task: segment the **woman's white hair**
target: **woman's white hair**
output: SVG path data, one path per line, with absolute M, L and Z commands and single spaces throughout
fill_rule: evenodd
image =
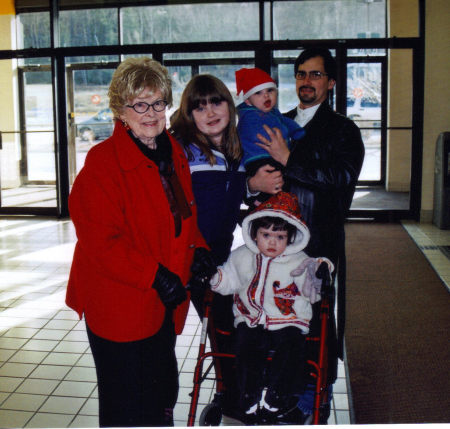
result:
M 113 75 L 108 92 L 109 100 L 109 105 L 115 118 L 119 118 L 125 105 L 140 94 L 147 88 L 153 93 L 159 90 L 163 98 L 167 103 L 170 108 L 173 102 L 172 93 L 172 83 L 167 68 L 163 66 L 157 61 L 147 57 L 138 57 L 136 58 L 127 58 L 118 66 Z

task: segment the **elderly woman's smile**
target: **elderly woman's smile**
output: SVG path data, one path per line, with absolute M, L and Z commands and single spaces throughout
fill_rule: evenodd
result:
M 120 117 L 129 127 L 135 136 L 140 139 L 143 143 L 151 148 L 156 148 L 155 138 L 162 133 L 166 125 L 165 108 L 165 101 L 160 91 L 151 92 L 150 88 L 145 88 L 143 92 L 133 99 L 124 107 Z M 145 113 L 139 113 L 135 110 L 143 110 L 142 106 L 149 108 Z M 162 111 L 156 111 L 162 108 Z M 148 105 L 146 107 L 144 103 Z

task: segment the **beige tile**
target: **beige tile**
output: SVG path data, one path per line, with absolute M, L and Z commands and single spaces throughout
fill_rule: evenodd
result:
M 39 408 L 47 398 L 45 395 L 29 394 L 13 393 L 2 405 L 2 409 L 18 410 L 29 411 L 37 411 Z
M 65 380 L 78 381 L 84 381 L 97 382 L 97 380 L 95 368 L 81 367 L 75 367 L 70 370 L 70 372 L 66 375 Z
M 23 427 L 33 414 L 33 412 L 6 410 L 0 409 L 0 418 L 1 426 L 5 428 L 18 428 Z
M 49 379 L 53 379 L 60 380 L 64 378 L 71 368 L 70 366 L 42 365 L 39 365 L 30 375 L 29 378 Z
M 18 363 L 6 362 L 0 369 L 0 376 L 21 377 L 26 377 L 36 368 L 35 364 Z
M 28 340 L 26 339 L 10 338 L 0 337 L 0 348 L 3 349 L 8 349 L 17 350 L 21 348 Z
M 69 427 L 74 428 L 97 428 L 99 425 L 98 417 L 97 416 L 77 415 Z
M 346 394 L 336 393 L 333 394 L 334 408 L 337 410 L 347 410 L 349 409 L 348 398 Z
M 62 381 L 60 384 L 52 394 L 52 395 L 57 396 L 67 396 L 87 398 L 90 396 L 97 384 L 93 382 L 89 382 L 83 381 L 85 382 L 69 381 Z
M 68 331 L 67 330 L 47 329 L 42 329 L 34 335 L 33 339 L 52 340 L 60 340 L 65 337 L 68 333 Z
M 73 330 L 66 335 L 64 339 L 66 341 L 83 341 L 87 343 L 88 341 L 88 339 L 86 331 L 77 330 Z
M 31 339 L 22 347 L 25 350 L 46 351 L 50 351 L 54 349 L 58 343 L 58 341 L 47 340 Z
M 76 353 L 62 353 L 52 352 L 48 354 L 48 355 L 42 363 L 44 364 L 51 365 L 64 365 L 73 366 L 79 359 L 81 355 L 82 354 Z
M 83 398 L 65 397 L 50 396 L 42 406 L 40 412 L 46 413 L 69 414 L 76 415 L 86 401 L 87 400 Z
M 339 425 L 347 425 L 351 424 L 350 419 L 350 415 L 348 411 L 346 411 L 336 410 L 336 424 Z
M 46 355 L 47 357 L 48 352 L 32 351 L 24 351 L 20 350 L 9 359 L 9 363 L 10 362 L 33 363 L 38 364 L 43 361 Z
M 55 347 L 54 351 L 57 352 L 82 353 L 86 352 L 89 347 L 89 343 L 87 342 L 65 341 L 64 340 L 59 342 L 59 344 Z
M 30 428 L 63 428 L 68 427 L 71 422 L 74 418 L 74 415 L 61 414 L 41 413 L 41 412 L 35 414 L 25 427 Z
M 6 392 L 0 392 L 0 405 L 4 402 L 7 397 L 10 396 L 10 393 Z
M 11 358 L 11 357 L 15 352 L 15 350 L 5 349 L 0 349 L 0 362 L 2 362 L 6 361 Z M 0 342 L 1 344 L 1 339 Z
M 85 354 L 77 361 L 76 366 L 81 366 L 94 368 L 95 367 L 95 363 L 91 353 L 87 353 L 89 354 Z
M 94 416 L 98 416 L 98 399 L 94 398 L 90 398 L 83 406 L 80 411 L 79 414 L 84 415 Z
M 3 336 L 5 337 L 24 338 L 30 338 L 32 337 L 40 330 L 36 328 L 16 327 L 12 328 L 6 332 Z
M 27 379 L 17 388 L 16 392 L 23 393 L 38 394 L 49 395 L 56 387 L 59 383 L 59 380 L 36 379 Z
M 0 391 L 5 392 L 14 392 L 19 385 L 23 382 L 24 378 L 13 377 L 9 377 L 5 376 L 4 377 L 0 377 Z
M 77 324 L 79 322 L 72 320 L 51 320 L 45 325 L 45 329 L 59 329 L 70 330 L 74 328 Z
M 76 312 L 70 309 L 65 309 L 67 310 L 60 310 L 53 318 L 54 320 L 58 319 L 69 320 L 73 320 L 77 321 L 80 319 L 79 318 Z

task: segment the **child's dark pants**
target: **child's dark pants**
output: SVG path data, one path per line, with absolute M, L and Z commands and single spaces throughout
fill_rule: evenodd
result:
M 273 408 L 284 408 L 292 395 L 302 390 L 301 376 L 303 372 L 305 336 L 299 328 L 293 327 L 286 327 L 272 332 L 259 325 L 251 329 L 244 323 L 240 323 L 237 328 L 237 344 L 236 348 L 237 370 L 240 399 L 240 406 L 244 412 L 261 399 L 262 390 L 267 387 L 265 402 Z M 267 360 L 269 355 L 271 359 Z

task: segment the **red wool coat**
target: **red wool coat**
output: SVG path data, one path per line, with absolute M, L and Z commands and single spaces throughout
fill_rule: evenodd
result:
M 184 285 L 188 282 L 195 247 L 208 247 L 197 227 L 197 212 L 192 191 L 189 165 L 179 144 L 170 136 L 174 166 L 192 211 L 192 216 L 182 221 L 182 232 L 176 238 L 173 217 L 160 178 L 157 166 L 143 154 L 129 136 L 121 123 L 117 122 L 112 136 L 89 151 L 84 166 L 75 180 L 69 199 L 70 215 L 75 226 L 78 240 L 75 249 L 66 296 L 66 303 L 82 317 L 83 313 L 90 328 L 97 335 L 107 339 L 120 342 L 139 340 L 155 334 L 162 325 L 165 309 L 152 285 L 159 263 L 180 276 Z M 189 305 L 189 299 L 174 310 L 173 317 L 177 334 L 182 332 Z

